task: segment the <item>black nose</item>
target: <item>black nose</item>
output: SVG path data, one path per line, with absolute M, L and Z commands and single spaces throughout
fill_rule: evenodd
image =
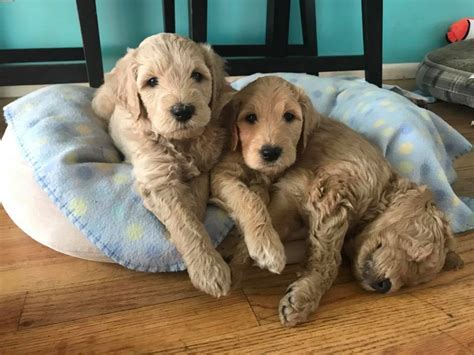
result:
M 264 145 L 261 149 L 260 153 L 261 153 L 262 158 L 266 161 L 271 162 L 275 161 L 280 157 L 282 150 L 280 147 L 276 146 Z
M 380 281 L 373 282 L 370 286 L 377 292 L 380 293 L 384 293 L 388 292 L 391 288 L 392 285 L 390 279 L 387 278 Z
M 195 106 L 187 104 L 179 103 L 174 105 L 173 105 L 170 110 L 170 111 L 177 121 L 181 122 L 185 122 L 189 120 L 193 115 L 195 111 Z

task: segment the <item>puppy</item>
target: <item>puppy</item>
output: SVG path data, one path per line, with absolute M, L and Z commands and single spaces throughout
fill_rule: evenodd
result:
M 364 289 L 381 293 L 393 292 L 404 286 L 411 286 L 432 280 L 443 266 L 444 270 L 457 269 L 463 267 L 463 261 L 454 251 L 454 239 L 448 223 L 443 214 L 434 204 L 432 193 L 424 186 L 419 186 L 404 179 L 399 179 L 392 185 L 393 189 L 384 195 L 386 208 L 372 222 L 368 224 L 353 238 L 348 238 L 344 247 L 346 253 L 353 261 L 354 275 Z
M 129 50 L 105 79 L 105 83 L 97 92 L 92 104 L 94 111 L 109 123 L 109 131 L 116 145 L 124 154 L 127 161 L 131 162 L 136 180 L 136 187 L 145 205 L 165 226 L 173 243 L 184 259 L 191 280 L 195 287 L 211 295 L 218 297 L 227 293 L 231 282 L 230 269 L 213 247 L 202 222 L 204 216 L 209 193 L 208 173 L 220 157 L 226 135 L 225 125 L 221 119 L 220 111 L 232 94 L 232 90 L 226 82 L 223 61 L 210 47 L 173 34 L 158 34 L 145 39 L 138 48 Z
M 216 166 L 211 179 L 211 191 L 228 207 L 244 234 L 250 256 L 260 264 L 277 271 L 283 269 L 281 245 L 274 240 L 277 233 L 284 240 L 303 227 L 307 229 L 309 244 L 308 256 L 305 269 L 300 278 L 289 286 L 286 293 L 280 302 L 279 311 L 281 322 L 288 327 L 306 320 L 317 307 L 322 296 L 331 286 L 338 272 L 343 244 L 346 236 L 354 236 L 348 247 L 354 259 L 354 271 L 364 287 L 381 292 L 395 291 L 402 286 L 430 280 L 440 271 L 447 260 L 460 260 L 452 250 L 453 239 L 448 224 L 433 202 L 428 190 L 399 177 L 377 149 L 357 133 L 341 123 L 319 116 L 302 90 L 278 77 L 262 77 L 237 94 L 228 106 L 232 106 L 237 124 L 235 134 L 241 149 L 228 155 Z M 264 209 L 266 200 L 248 192 L 256 190 L 248 177 L 265 182 L 266 191 L 270 191 L 268 208 Z

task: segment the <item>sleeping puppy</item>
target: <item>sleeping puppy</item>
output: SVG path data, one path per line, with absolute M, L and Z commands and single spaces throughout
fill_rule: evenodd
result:
M 284 240 L 302 228 L 306 228 L 309 245 L 305 269 L 300 278 L 291 284 L 280 302 L 279 313 L 281 321 L 285 326 L 293 326 L 306 320 L 317 307 L 322 296 L 331 286 L 338 272 L 344 239 L 353 235 L 348 250 L 353 257 L 355 273 L 365 288 L 382 292 L 394 291 L 402 286 L 430 280 L 448 263 L 460 264 L 460 260 L 452 250 L 453 238 L 447 222 L 434 204 L 428 190 L 399 177 L 377 149 L 360 135 L 341 123 L 319 116 L 302 90 L 280 78 L 268 76 L 255 81 L 238 93 L 226 107 L 224 112 L 230 112 L 236 122 L 231 150 L 215 168 L 211 174 L 211 190 L 233 216 L 241 230 L 251 258 L 271 271 L 279 272 L 283 269 L 284 255 L 276 234 Z
M 129 50 L 105 79 L 104 85 L 98 89 L 92 104 L 95 112 L 108 122 L 110 133 L 116 145 L 133 166 L 137 190 L 143 200 L 144 206 L 149 210 L 165 225 L 170 238 L 185 261 L 190 278 L 195 287 L 211 295 L 218 297 L 227 293 L 231 282 L 230 269 L 213 247 L 202 222 L 204 216 L 209 193 L 208 173 L 220 157 L 226 135 L 226 129 L 219 112 L 232 95 L 232 90 L 225 81 L 224 62 L 210 47 L 173 34 L 162 33 L 145 39 L 138 48 Z

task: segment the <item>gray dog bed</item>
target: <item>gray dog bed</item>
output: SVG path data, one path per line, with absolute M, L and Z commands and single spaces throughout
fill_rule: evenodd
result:
M 474 39 L 454 43 L 428 53 L 417 71 L 416 79 L 418 87 L 424 91 L 441 100 L 466 105 L 474 108 Z

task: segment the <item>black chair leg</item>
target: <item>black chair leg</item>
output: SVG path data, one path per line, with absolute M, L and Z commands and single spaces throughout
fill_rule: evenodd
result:
M 76 0 L 80 24 L 83 43 L 84 55 L 86 63 L 88 77 L 89 83 L 91 87 L 98 87 L 102 84 L 104 79 L 100 41 L 95 0 Z
M 362 0 L 363 33 L 364 45 L 365 67 L 365 75 L 367 81 L 381 87 L 382 83 L 382 34 L 383 12 L 383 0 Z
M 188 0 L 188 10 L 189 31 L 191 39 L 197 42 L 207 42 L 207 16 L 208 0 Z
M 305 48 L 305 54 L 312 56 L 318 56 L 317 34 L 316 17 L 315 6 L 316 8 L 316 0 L 300 0 L 300 13 L 302 28 L 303 40 L 303 44 Z M 309 74 L 315 75 L 319 75 L 319 71 L 309 68 L 305 71 Z
M 174 33 L 175 31 L 175 0 L 162 0 L 163 18 L 164 28 L 164 32 L 170 33 Z

